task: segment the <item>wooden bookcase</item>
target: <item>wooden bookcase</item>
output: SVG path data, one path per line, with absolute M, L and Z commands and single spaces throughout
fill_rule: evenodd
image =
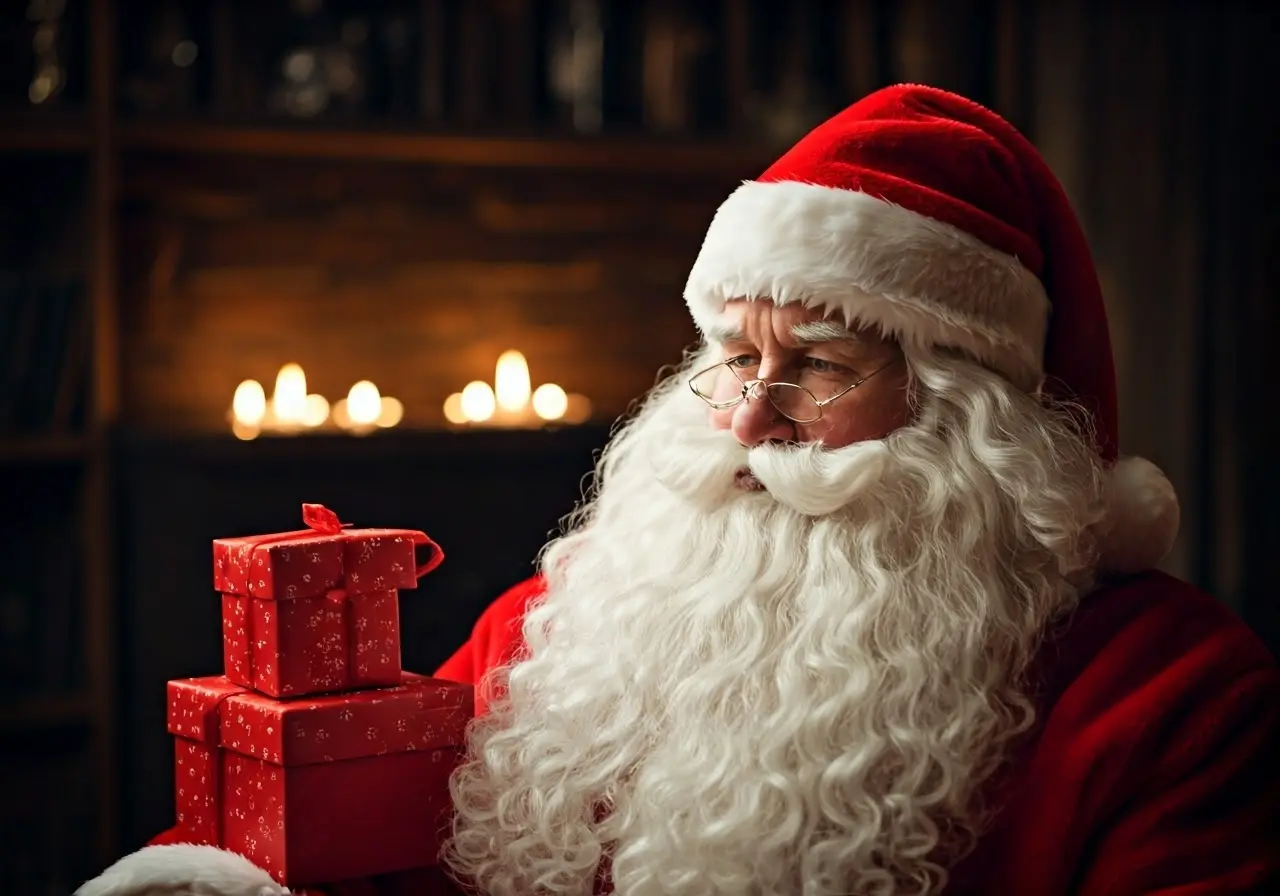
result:
M 38 590 L 63 563 L 70 570 L 71 601 L 59 610 L 65 667 L 20 693 L 4 689 L 0 702 L 0 750 L 5 770 L 5 798 L 0 803 L 0 825 L 6 845 L 0 852 L 0 876 L 8 893 L 67 893 L 116 849 L 112 824 L 117 808 L 115 662 L 110 434 L 118 412 L 114 203 L 116 152 L 113 88 L 115 15 L 112 0 L 94 0 L 77 8 L 74 24 L 83 31 L 82 96 L 56 115 L 7 118 L 0 125 L 0 177 L 15 177 L 25 160 L 54 159 L 83 184 L 73 207 L 61 210 L 78 221 L 77 258 L 66 258 L 67 269 L 76 271 L 88 331 L 81 345 L 79 374 L 68 382 L 83 394 L 74 400 L 82 404 L 74 422 L 0 435 L 0 493 L 5 495 L 4 541 L 12 546 L 30 526 L 65 544 L 66 550 L 54 558 L 9 552 L 4 563 L 36 567 L 31 593 L 46 608 L 53 607 L 52 596 Z M 7 576 L 23 572 L 7 565 L 0 587 L 8 591 Z

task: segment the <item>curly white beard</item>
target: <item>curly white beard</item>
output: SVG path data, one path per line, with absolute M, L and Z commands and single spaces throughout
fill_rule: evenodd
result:
M 705 409 L 677 375 L 656 391 L 640 415 L 615 439 L 601 463 L 598 498 L 584 510 L 577 528 L 549 546 L 543 558 L 549 593 L 525 624 L 529 656 L 491 679 L 496 701 L 470 734 L 471 759 L 454 775 L 455 833 L 446 855 L 455 872 L 492 894 L 590 893 L 606 871 L 616 892 L 628 894 L 875 894 L 935 892 L 985 823 L 980 788 L 1035 712 L 1021 680 L 1046 623 L 1073 606 L 1094 562 L 1091 527 L 1103 517 L 1102 471 L 1086 441 L 1067 421 L 976 366 L 912 352 L 907 355 L 920 404 L 918 422 L 884 440 L 831 451 L 819 447 L 767 446 L 748 451 L 705 424 Z M 746 492 L 733 482 L 747 465 L 768 491 Z

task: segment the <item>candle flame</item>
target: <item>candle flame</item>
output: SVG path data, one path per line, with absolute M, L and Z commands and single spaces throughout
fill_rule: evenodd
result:
M 246 380 L 239 384 L 234 394 L 232 408 L 234 422 L 246 429 L 256 428 L 261 424 L 266 415 L 267 406 L 265 392 L 262 385 L 255 380 Z
M 531 386 L 529 370 L 526 360 L 521 352 L 514 350 L 505 351 L 499 358 L 496 365 L 494 387 L 497 405 L 506 411 L 515 412 L 524 409 L 529 402 Z
M 532 403 L 535 413 L 544 420 L 553 421 L 563 417 L 568 407 L 568 397 L 563 389 L 558 385 L 551 382 L 540 386 L 533 394 Z
M 301 424 L 306 416 L 307 408 L 307 388 L 305 374 L 301 366 L 295 363 L 289 363 L 281 367 L 277 375 L 274 393 L 272 399 L 272 416 L 279 422 L 289 424 Z
M 460 397 L 460 409 L 465 420 L 475 422 L 482 422 L 492 417 L 496 409 L 495 394 L 488 384 L 482 381 L 473 381 L 464 388 Z
M 369 381 L 365 380 L 354 384 L 349 391 L 346 404 L 347 414 L 353 424 L 363 426 L 374 425 L 382 413 L 382 398 L 375 384 Z

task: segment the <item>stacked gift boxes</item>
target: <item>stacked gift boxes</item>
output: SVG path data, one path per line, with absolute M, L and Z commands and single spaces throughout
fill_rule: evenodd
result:
M 290 888 L 418 868 L 435 857 L 448 821 L 448 777 L 462 755 L 465 727 L 474 712 L 472 688 L 401 670 L 398 607 L 400 589 L 412 588 L 444 559 L 439 547 L 420 531 L 349 528 L 320 505 L 304 505 L 305 530 L 214 541 L 214 583 L 223 603 L 224 675 L 171 681 L 168 685 L 168 730 L 176 738 L 176 798 L 178 825 L 186 841 L 217 845 L 242 854 Z

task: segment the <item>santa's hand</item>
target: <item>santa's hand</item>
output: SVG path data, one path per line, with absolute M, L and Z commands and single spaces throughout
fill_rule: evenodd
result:
M 271 878 L 267 873 L 239 855 L 215 847 L 189 844 L 174 844 L 147 847 L 123 858 L 94 879 L 84 883 L 73 896 L 289 896 L 289 891 Z

